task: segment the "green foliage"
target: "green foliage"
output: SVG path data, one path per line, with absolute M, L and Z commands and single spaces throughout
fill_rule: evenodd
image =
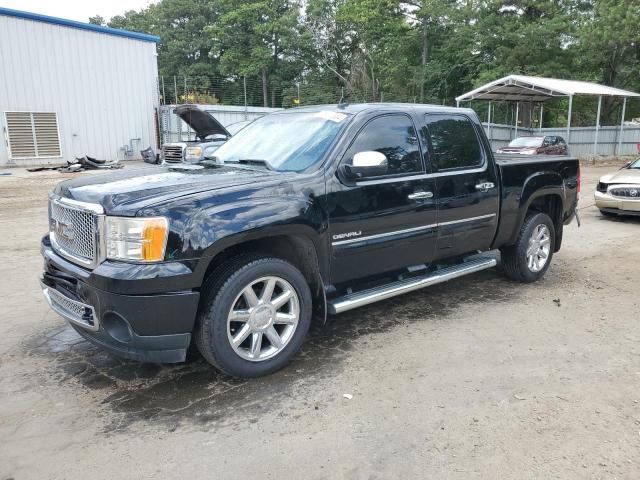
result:
M 242 92 L 242 76 L 250 77 L 256 88 L 250 92 L 251 102 L 272 106 L 296 106 L 300 89 L 300 104 L 336 102 L 343 93 L 352 101 L 413 101 L 453 104 L 456 96 L 480 84 L 514 73 L 594 81 L 636 91 L 640 90 L 640 0 L 161 0 L 140 11 L 130 11 L 110 20 L 108 26 L 152 33 L 161 37 L 159 48 L 159 66 L 162 76 L 185 75 L 189 77 L 188 91 L 212 93 L 223 102 L 234 102 Z M 576 122 L 591 123 L 596 108 L 591 99 L 581 100 Z M 605 121 L 614 122 L 620 108 L 619 100 L 607 100 L 603 107 Z M 546 115 L 551 121 L 562 116 L 550 105 Z M 631 101 L 628 116 L 638 116 L 640 106 Z M 97 16 L 90 19 L 93 23 L 104 24 L 104 19 Z M 218 84 L 210 85 L 212 77 L 220 79 Z

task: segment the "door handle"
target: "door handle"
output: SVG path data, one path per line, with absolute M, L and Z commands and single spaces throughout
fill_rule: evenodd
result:
M 414 200 L 427 199 L 433 198 L 433 193 L 429 191 L 420 191 L 412 194 L 409 194 L 407 198 L 410 200 Z
M 486 182 L 478 184 L 475 187 L 477 191 L 485 192 L 495 187 L 495 184 L 491 182 Z

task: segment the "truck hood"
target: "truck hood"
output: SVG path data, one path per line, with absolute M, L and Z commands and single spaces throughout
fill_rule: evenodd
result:
M 102 205 L 107 213 L 132 216 L 140 209 L 186 195 L 209 191 L 240 188 L 245 185 L 253 185 L 272 181 L 282 174 L 262 170 L 257 170 L 224 166 L 209 166 L 205 168 L 198 165 L 171 165 L 160 167 L 139 167 L 110 173 L 87 175 L 60 183 L 53 192 L 58 195 L 79 201 Z
M 640 184 L 640 169 L 622 168 L 624 169 L 619 170 L 616 172 L 603 176 L 600 180 L 601 182 L 611 184 L 611 183 L 626 184 Z
M 231 134 L 225 129 L 223 125 L 219 122 L 210 114 L 193 105 L 183 105 L 174 109 L 174 113 L 178 116 L 194 130 L 198 138 L 203 139 L 210 135 L 223 135 L 227 137 L 231 137 Z

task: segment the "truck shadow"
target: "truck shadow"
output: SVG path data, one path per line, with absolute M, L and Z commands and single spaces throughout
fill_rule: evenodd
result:
M 343 368 L 342 364 L 353 349 L 366 348 L 369 335 L 384 333 L 396 328 L 405 328 L 414 322 L 455 322 L 454 310 L 465 304 L 511 301 L 517 298 L 519 290 L 515 284 L 502 278 L 498 272 L 489 270 L 460 279 L 453 283 L 439 285 L 329 318 L 325 325 L 314 325 L 300 353 L 287 368 L 271 376 L 250 380 L 233 379 L 219 373 L 211 367 L 196 353 L 191 353 L 186 363 L 172 366 L 139 363 L 116 358 L 84 341 L 68 326 L 61 326 L 36 339 L 27 347 L 29 354 L 49 356 L 53 361 L 48 372 L 56 381 L 69 387 L 98 391 L 103 396 L 102 404 L 110 411 L 105 432 L 121 431 L 137 421 L 156 421 L 172 431 L 181 426 L 189 424 L 205 428 L 256 422 L 265 411 L 276 407 L 286 399 L 295 399 L 297 407 L 320 408 L 305 391 L 332 377 Z

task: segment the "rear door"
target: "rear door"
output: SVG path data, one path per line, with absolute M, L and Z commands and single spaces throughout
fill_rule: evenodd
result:
M 424 136 L 429 149 L 429 160 L 436 181 L 435 194 L 438 204 L 438 238 L 435 259 L 445 258 L 475 251 L 488 249 L 492 243 L 498 225 L 499 197 L 499 188 L 496 167 L 490 156 L 488 144 L 482 141 L 480 127 L 464 114 L 450 114 L 438 113 L 425 115 Z
M 435 179 L 426 176 L 417 129 L 411 116 L 403 113 L 389 113 L 374 117 L 364 124 L 341 159 L 341 163 L 351 164 L 354 154 L 367 151 L 375 151 L 385 154 L 388 160 L 388 170 L 385 174 L 348 183 L 335 176 L 328 182 L 327 189 L 332 255 L 331 273 L 332 283 L 341 283 L 354 279 L 430 262 L 434 255 L 436 244 L 436 218 Z

